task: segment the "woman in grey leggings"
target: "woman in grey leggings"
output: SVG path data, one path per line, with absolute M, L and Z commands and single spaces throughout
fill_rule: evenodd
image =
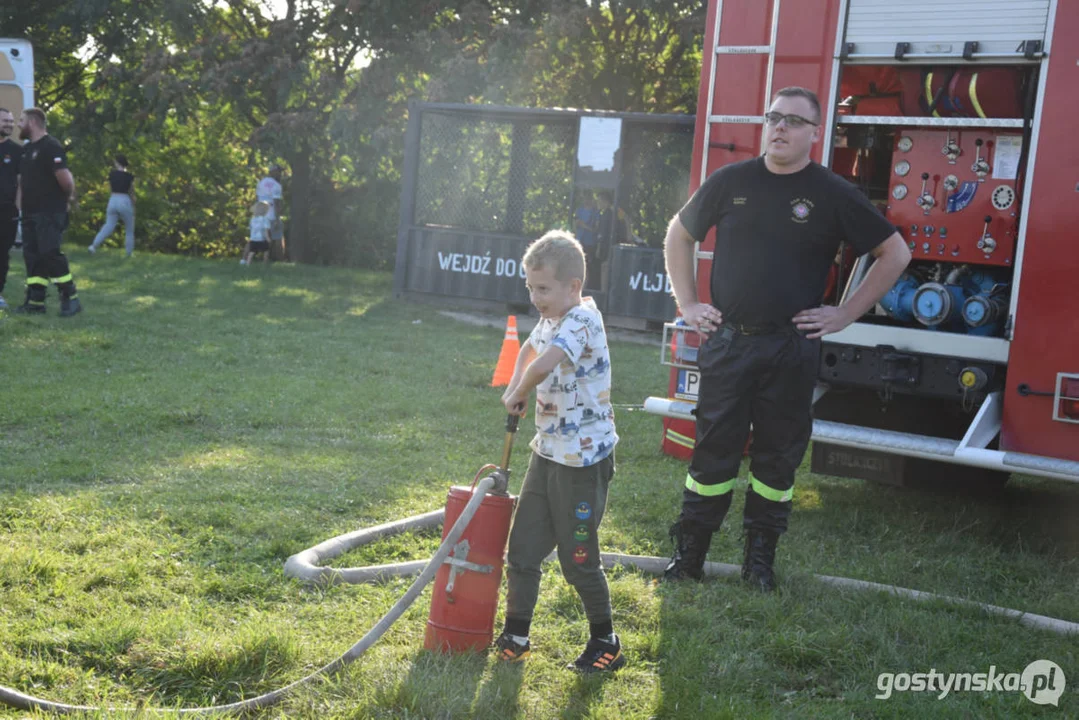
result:
M 107 208 L 107 220 L 88 249 L 91 254 L 95 253 L 100 246 L 113 232 L 119 220 L 123 221 L 125 232 L 125 243 L 126 255 L 130 258 L 134 249 L 134 214 L 135 208 L 134 175 L 128 171 L 128 162 L 125 155 L 117 154 L 114 159 L 114 168 L 109 175 L 111 194 Z

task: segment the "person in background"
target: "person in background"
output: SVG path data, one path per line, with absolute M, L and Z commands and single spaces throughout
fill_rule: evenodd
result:
M 15 311 L 21 314 L 43 314 L 46 310 L 46 291 L 50 280 L 57 286 L 61 301 L 60 317 L 71 317 L 83 310 L 67 259 L 61 249 L 63 234 L 68 225 L 70 211 L 75 199 L 75 181 L 67 165 L 66 152 L 59 141 L 47 133 L 47 116 L 40 108 L 30 108 L 23 112 L 20 122 L 20 138 L 29 141 L 24 147 L 20 167 L 20 183 L 16 202 L 20 208 L 27 276 L 26 300 Z
M 271 236 L 269 215 L 270 211 L 270 204 L 261 200 L 251 207 L 252 216 L 249 223 L 249 240 L 245 249 L 243 258 L 239 261 L 241 265 L 249 265 L 255 254 L 261 252 L 263 256 L 263 263 L 268 262 Z
M 8 307 L 3 297 L 4 288 L 9 270 L 9 254 L 18 234 L 18 210 L 16 204 L 16 198 L 18 187 L 18 169 L 23 147 L 11 139 L 15 125 L 14 115 L 8 109 L 0 108 L 0 310 Z
M 283 204 L 283 191 L 281 183 L 282 169 L 280 165 L 274 164 L 270 166 L 268 175 L 260 180 L 256 188 L 256 201 L 270 203 L 270 209 L 268 215 L 268 221 L 270 229 L 270 238 L 272 243 L 280 242 L 281 257 L 283 258 L 285 250 L 284 231 L 284 225 L 282 216 Z
M 598 249 L 598 233 L 599 213 L 595 206 L 595 201 L 591 192 L 583 191 L 580 200 L 580 204 L 575 213 L 574 233 L 585 254 L 587 275 L 584 285 L 585 289 L 600 288 Z
M 123 221 L 125 232 L 125 248 L 127 258 L 133 254 L 135 239 L 134 235 L 135 211 L 134 175 L 128 170 L 128 161 L 125 155 L 117 154 L 114 159 L 113 167 L 108 177 L 111 193 L 107 208 L 107 217 L 105 225 L 100 229 L 92 244 L 87 249 L 93 255 L 115 229 L 118 221 Z

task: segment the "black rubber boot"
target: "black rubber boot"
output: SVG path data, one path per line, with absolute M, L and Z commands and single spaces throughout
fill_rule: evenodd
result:
M 703 567 L 712 538 L 712 531 L 680 519 L 671 526 L 669 533 L 675 547 L 671 562 L 664 571 L 663 581 L 678 581 L 691 579 L 699 581 L 703 579 Z
M 62 317 L 70 317 L 82 311 L 81 303 L 77 297 L 61 297 L 61 308 L 59 314 Z
M 742 580 L 763 592 L 771 592 L 775 590 L 774 561 L 779 534 L 773 531 L 756 529 L 750 529 L 746 531 L 744 557 L 741 574 Z

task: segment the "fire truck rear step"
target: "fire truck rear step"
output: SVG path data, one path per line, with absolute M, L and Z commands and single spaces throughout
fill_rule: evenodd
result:
M 996 421 L 992 400 L 987 400 L 988 407 L 983 407 L 963 441 L 845 424 L 831 421 L 814 420 L 812 440 L 841 446 L 949 462 L 1003 472 L 1017 472 L 1070 481 L 1079 483 L 1079 462 L 1020 453 L 988 449 L 981 444 L 991 438 Z M 663 416 L 693 420 L 694 403 L 663 398 L 649 397 L 644 404 L 644 411 Z

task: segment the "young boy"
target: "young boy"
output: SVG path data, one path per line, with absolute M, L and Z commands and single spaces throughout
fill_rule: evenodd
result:
M 258 201 L 251 208 L 252 215 L 249 226 L 249 239 L 242 258 L 240 264 L 248 266 L 256 253 L 261 252 L 264 265 L 268 261 L 270 244 L 271 219 L 269 215 L 270 203 L 263 201 Z
M 619 638 L 613 631 L 610 595 L 601 560 L 597 531 L 604 513 L 610 481 L 614 473 L 614 447 L 618 440 L 610 398 L 610 361 L 602 317 L 592 299 L 580 297 L 586 269 L 582 246 L 568 233 L 552 230 L 529 246 L 522 260 L 531 301 L 542 317 L 520 350 L 512 379 L 501 400 L 509 412 L 523 415 L 532 390 L 536 389 L 536 434 L 531 443 L 532 453 L 510 535 L 507 558 L 507 601 L 505 627 L 495 644 L 503 661 L 518 662 L 530 655 L 529 631 L 539 591 L 542 561 L 555 547 L 564 577 L 578 592 L 590 624 L 590 638 L 583 653 L 568 668 L 587 673 L 617 670 L 625 664 Z

